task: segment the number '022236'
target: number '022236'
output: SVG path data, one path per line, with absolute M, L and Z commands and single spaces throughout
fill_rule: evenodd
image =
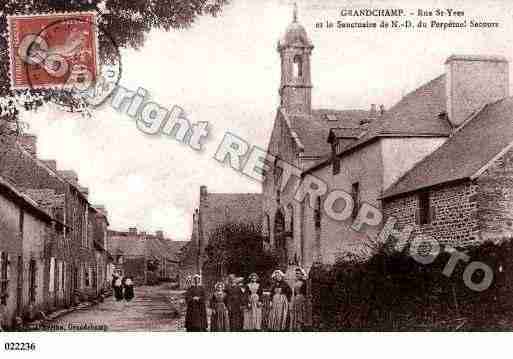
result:
M 36 344 L 32 342 L 33 343 L 27 342 L 5 342 L 4 347 L 5 351 L 32 351 L 36 350 Z

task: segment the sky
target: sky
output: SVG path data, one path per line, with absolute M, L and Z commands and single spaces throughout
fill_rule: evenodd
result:
M 193 211 L 199 204 L 199 185 L 206 185 L 211 192 L 261 192 L 260 184 L 215 161 L 213 156 L 226 131 L 234 133 L 255 145 L 265 148 L 271 132 L 279 99 L 280 59 L 275 45 L 292 19 L 292 0 L 233 0 L 218 18 L 202 17 L 189 29 L 169 32 L 154 31 L 148 34 L 144 47 L 139 50 L 121 50 L 123 71 L 121 85 L 135 91 L 139 86 L 149 91 L 152 100 L 170 109 L 175 105 L 182 107 L 191 122 L 208 121 L 211 129 L 203 151 L 197 152 L 171 138 L 161 135 L 147 135 L 138 130 L 132 118 L 105 105 L 96 110 L 90 119 L 64 112 L 49 105 L 35 113 L 24 114 L 29 126 L 28 132 L 38 135 L 38 157 L 42 159 L 56 159 L 58 169 L 74 169 L 78 174 L 80 184 L 90 188 L 90 203 L 106 205 L 112 229 L 134 227 L 147 231 L 163 230 L 170 238 L 182 240 L 190 239 Z M 304 25 L 314 46 L 311 62 L 313 88 L 312 103 L 314 108 L 352 109 L 356 108 L 369 109 L 372 104 L 384 104 L 387 109 L 407 93 L 444 72 L 444 61 L 452 54 L 487 54 L 502 55 L 511 60 L 513 53 L 513 6 L 507 1 L 354 1 L 319 0 L 315 1 L 297 1 L 300 22 Z M 367 8 L 400 8 L 416 13 L 417 9 L 452 8 L 463 10 L 467 20 L 496 21 L 501 25 L 497 29 L 423 30 L 369 30 L 316 29 L 316 22 L 341 20 L 340 9 Z M 363 20 L 352 17 L 343 21 Z

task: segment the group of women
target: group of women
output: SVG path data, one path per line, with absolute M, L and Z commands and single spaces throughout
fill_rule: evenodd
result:
M 115 300 L 119 302 L 123 300 L 130 302 L 134 297 L 134 285 L 131 277 L 123 277 L 118 273 L 113 273 L 112 279 L 111 286 L 113 290 Z
M 211 298 L 207 298 L 205 290 L 201 285 L 201 276 L 195 275 L 192 279 L 193 284 L 186 292 L 187 311 L 185 324 L 187 331 L 206 331 L 208 327 L 207 318 L 207 308 L 211 310 L 210 323 L 210 331 L 301 331 L 306 329 L 307 308 L 306 289 L 306 273 L 300 268 L 296 268 L 295 278 L 292 289 L 284 279 L 285 275 L 281 270 L 275 270 L 271 277 L 272 283 L 268 291 L 263 288 L 256 273 L 250 275 L 246 283 L 243 278 L 239 278 L 232 274 L 228 278 L 226 282 L 216 282 Z

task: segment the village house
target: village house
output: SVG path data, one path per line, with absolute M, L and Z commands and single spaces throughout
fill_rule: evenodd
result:
M 42 208 L 32 199 L 18 190 L 5 178 L 0 176 L 0 235 L 1 239 L 0 244 L 0 327 L 10 327 L 14 325 L 16 317 L 32 320 L 40 311 L 47 311 L 63 305 L 65 301 L 64 288 L 62 280 L 52 274 L 56 265 L 62 265 L 65 251 L 59 251 L 54 247 L 64 247 L 64 224 Z
M 513 238 L 513 128 L 511 120 L 513 113 L 513 99 L 509 97 L 509 65 L 506 59 L 498 57 L 452 56 L 446 62 L 448 74 L 445 79 L 449 91 L 446 95 L 448 116 L 453 130 L 449 138 L 437 149 L 417 163 L 384 191 L 382 197 L 384 214 L 396 218 L 399 229 L 409 224 L 415 227 L 412 235 L 428 235 L 447 245 L 454 247 L 465 247 L 481 242 L 490 240 L 495 242 Z
M 101 295 L 108 290 L 113 270 L 112 256 L 109 252 L 108 245 L 108 230 L 109 224 L 108 217 L 108 213 L 104 205 L 94 205 L 91 216 L 93 218 L 92 225 L 93 246 L 95 250 L 96 267 L 92 276 L 92 277 L 96 282 L 93 288 L 97 296 Z
M 505 58 L 494 56 L 450 56 L 445 63 L 446 72 L 406 95 L 390 109 L 371 107 L 371 111 L 352 110 L 348 111 L 316 110 L 311 108 L 310 52 L 314 48 L 296 17 L 277 46 L 282 60 L 281 99 L 267 151 L 278 159 L 266 174 L 263 187 L 264 199 L 264 233 L 269 233 L 272 246 L 276 251 L 284 253 L 285 264 L 300 264 L 308 270 L 314 262 L 329 263 L 352 256 L 366 257 L 383 225 L 368 227 L 363 231 L 354 231 L 351 226 L 364 202 L 385 213 L 383 222 L 390 216 L 396 217 L 400 228 L 406 224 L 415 225 L 418 233 L 430 234 L 440 241 L 451 243 L 455 246 L 466 245 L 484 240 L 509 237 L 513 228 L 511 194 L 510 152 L 513 135 L 510 121 L 513 105 L 509 97 L 509 64 Z M 324 206 L 325 195 L 314 198 L 307 197 L 300 203 L 293 198 L 299 180 L 292 178 L 285 187 L 281 186 L 282 171 L 278 161 L 285 161 L 298 169 L 298 179 L 314 178 L 327 185 L 328 190 L 342 190 L 351 197 L 354 208 L 347 221 L 339 221 L 327 215 Z
M 214 232 L 224 225 L 231 224 L 242 224 L 250 226 L 252 225 L 260 231 L 262 220 L 262 195 L 255 193 L 209 193 L 206 186 L 200 186 L 199 208 L 195 209 L 193 216 L 193 228 L 190 241 L 182 251 L 181 255 L 180 270 L 180 286 L 185 287 L 186 278 L 195 274 L 201 274 L 204 264 L 207 259 L 206 249 L 210 239 Z
M 95 286 L 98 282 L 98 267 L 96 251 L 93 246 L 93 229 L 98 225 L 96 216 L 98 212 L 88 201 L 88 189 L 80 186 L 78 182 L 78 176 L 73 170 L 58 171 L 56 161 L 52 160 L 40 160 L 37 156 L 37 138 L 32 135 L 24 135 L 19 137 L 17 142 L 10 144 L 3 144 L 2 151 L 3 155 L 0 159 L 0 174 L 9 180 L 16 189 L 31 199 L 42 209 L 57 221 L 63 224 L 63 239 L 47 241 L 44 252 L 42 256 L 43 260 L 42 272 L 47 274 L 49 280 L 44 280 L 45 286 L 41 285 L 35 287 L 36 295 L 47 295 L 51 298 L 47 305 L 45 310 L 51 311 L 55 308 L 75 304 L 81 301 L 96 298 L 100 292 Z M 24 266 L 32 265 L 31 258 L 24 258 Z
M 138 231 L 136 227 L 132 227 L 127 231 L 109 231 L 108 245 L 114 259 L 114 271 L 115 271 L 126 277 L 132 277 L 135 283 L 142 284 L 154 284 L 163 281 L 176 281 L 179 275 L 179 264 L 180 260 L 179 255 L 180 251 L 187 242 L 181 241 L 174 241 L 164 237 L 163 231 L 156 231 L 155 235 L 142 231 Z

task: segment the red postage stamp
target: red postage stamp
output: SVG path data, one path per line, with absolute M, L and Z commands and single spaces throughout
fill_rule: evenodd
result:
M 60 88 L 77 86 L 77 84 L 94 82 L 98 75 L 98 36 L 96 22 L 96 14 L 91 12 L 81 12 L 77 13 L 66 13 L 31 15 L 8 16 L 11 88 L 16 89 Z

